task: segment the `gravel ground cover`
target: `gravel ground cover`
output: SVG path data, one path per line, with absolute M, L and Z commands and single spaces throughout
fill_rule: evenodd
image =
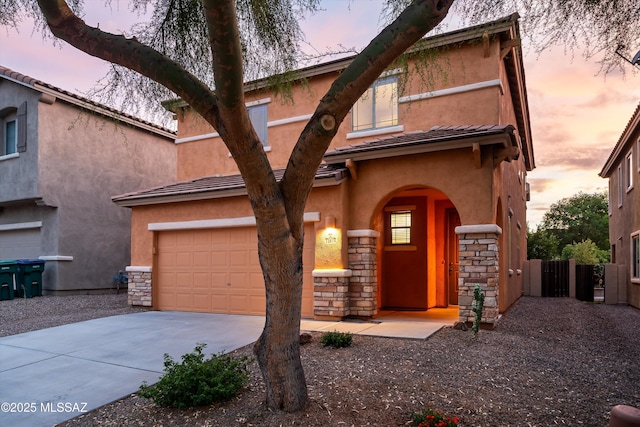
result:
M 92 319 L 116 315 L 136 313 L 147 309 L 128 306 L 126 293 L 122 294 L 96 295 L 49 296 L 29 298 L 16 298 L 12 300 L 0 301 L 0 337 L 63 325 Z
M 294 414 L 269 411 L 264 405 L 264 386 L 256 362 L 250 365 L 251 376 L 248 388 L 230 402 L 186 410 L 175 410 L 158 407 L 147 399 L 132 395 L 62 424 L 66 426 L 408 426 L 411 413 L 429 406 L 460 420 L 459 426 L 607 426 L 611 408 L 618 404 L 640 407 L 640 311 L 630 307 L 585 303 L 572 299 L 522 297 L 505 315 L 493 331 L 482 330 L 474 340 L 472 332 L 445 328 L 426 340 L 409 340 L 355 336 L 351 347 L 340 349 L 325 348 L 319 343 L 321 334 L 313 334 L 312 342 L 302 347 L 302 357 L 311 401 L 304 411 Z M 111 310 L 117 315 L 134 309 L 110 304 L 115 297 L 109 296 L 103 304 L 100 297 L 88 302 L 79 297 L 65 297 L 66 317 L 54 310 L 42 310 L 39 325 L 49 326 L 48 313 L 52 313 L 56 323 L 64 318 L 73 321 L 76 304 L 105 315 Z M 16 305 L 1 301 L 0 308 L 2 322 Z M 235 353 L 251 355 L 252 347 L 246 346 Z M 41 307 L 55 301 L 42 296 Z

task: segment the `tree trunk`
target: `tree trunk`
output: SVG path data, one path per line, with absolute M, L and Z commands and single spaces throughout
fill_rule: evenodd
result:
M 264 239 L 259 230 L 259 252 L 266 288 L 266 322 L 262 333 L 255 345 L 254 350 L 265 382 L 267 394 L 266 401 L 268 407 L 294 413 L 304 408 L 308 400 L 306 384 L 300 356 L 300 347 L 299 343 L 303 278 L 302 256 L 304 233 L 300 233 L 300 240 L 294 239 L 290 233 L 278 239 Z

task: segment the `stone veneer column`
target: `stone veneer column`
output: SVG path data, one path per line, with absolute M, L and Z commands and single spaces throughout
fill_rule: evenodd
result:
M 134 306 L 141 306 L 152 307 L 152 288 L 151 267 L 141 266 L 127 266 L 126 270 L 128 277 L 128 304 Z
M 348 244 L 348 264 L 352 274 L 349 287 L 349 292 L 350 314 L 353 316 L 366 317 L 373 317 L 378 313 L 377 302 L 378 285 L 377 280 L 377 240 L 380 234 L 378 231 L 368 230 L 347 230 Z
M 499 313 L 498 301 L 499 287 L 499 236 L 502 232 L 501 228 L 494 224 L 480 224 L 476 225 L 458 226 L 455 230 L 459 237 L 459 321 L 464 322 L 474 322 L 474 315 L 472 308 L 474 291 L 476 284 L 480 285 L 485 295 L 482 323 L 493 325 L 497 322 Z
M 349 279 L 352 273 L 351 270 L 339 269 L 327 269 L 325 270 L 314 270 L 312 274 L 314 282 L 314 316 L 323 317 L 339 318 L 341 319 L 349 315 L 348 291 L 349 289 Z

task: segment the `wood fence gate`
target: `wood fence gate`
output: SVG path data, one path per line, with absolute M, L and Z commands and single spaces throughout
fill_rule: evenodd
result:
M 569 260 L 543 260 L 541 267 L 542 268 L 541 275 L 541 297 L 569 297 Z
M 594 278 L 594 265 L 576 265 L 576 299 L 583 301 L 594 301 Z

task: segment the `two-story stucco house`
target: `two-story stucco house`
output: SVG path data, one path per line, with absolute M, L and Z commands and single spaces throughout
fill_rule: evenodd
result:
M 637 188 L 640 180 L 640 104 L 636 109 L 623 132 L 609 156 L 599 175 L 609 180 L 609 237 L 611 245 L 611 263 L 617 268 L 607 268 L 605 280 L 605 303 L 627 303 L 640 309 L 640 194 Z
M 113 277 L 130 262 L 130 211 L 112 204 L 111 196 L 136 188 L 145 188 L 175 181 L 176 166 L 175 133 L 124 114 L 38 80 L 0 66 L 0 183 L 0 259 L 40 259 L 45 261 L 42 284 L 44 293 L 61 294 L 71 292 L 103 292 L 114 287 Z
M 461 320 L 470 320 L 474 285 L 480 284 L 486 293 L 484 322 L 491 324 L 520 297 L 522 290 L 522 265 L 526 257 L 526 230 L 527 172 L 535 168 L 518 22 L 516 15 L 497 21 L 428 38 L 415 48 L 415 52 L 432 52 L 426 66 L 436 71 L 434 79 L 422 79 L 415 65 L 425 63 L 411 56 L 407 67 L 391 66 L 356 104 L 338 132 L 319 169 L 306 208 L 303 307 L 303 316 L 316 318 L 375 317 L 381 309 L 424 310 L 435 307 L 457 306 Z M 258 260 L 255 222 L 238 169 L 218 134 L 182 102 L 169 105 L 178 122 L 177 184 L 114 197 L 115 204 L 132 208 L 132 253 L 129 290 L 132 303 L 150 305 L 156 309 L 230 313 L 263 314 L 265 309 L 264 285 Z M 247 84 L 247 108 L 277 176 L 282 173 L 292 147 L 321 96 L 352 58 L 345 58 L 299 70 L 305 82 L 293 81 L 293 103 L 282 101 L 261 81 Z

